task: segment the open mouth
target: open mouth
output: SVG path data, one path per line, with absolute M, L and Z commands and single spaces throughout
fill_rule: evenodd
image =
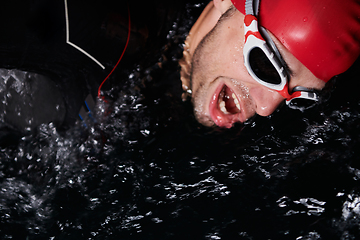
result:
M 231 128 L 235 122 L 241 122 L 242 111 L 240 102 L 238 98 L 232 89 L 225 85 L 220 85 L 215 92 L 209 106 L 210 114 L 212 119 L 216 125 L 222 127 Z

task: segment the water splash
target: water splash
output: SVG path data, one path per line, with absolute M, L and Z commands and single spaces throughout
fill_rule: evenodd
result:
M 359 104 L 349 104 L 346 98 L 334 97 L 338 105 L 302 115 L 283 108 L 268 118 L 257 117 L 245 126 L 236 126 L 231 130 L 209 129 L 201 126 L 194 120 L 190 103 L 181 101 L 180 94 L 169 86 L 181 87 L 178 80 L 176 58 L 181 51 L 181 42 L 194 19 L 193 12 L 200 11 L 199 6 L 188 4 L 183 18 L 179 18 L 169 33 L 168 44 L 153 62 L 127 70 L 127 78 L 105 93 L 111 100 L 107 102 L 98 101 L 96 108 L 96 121 L 85 126 L 80 122 L 63 132 L 52 123 L 39 126 L 34 133 L 20 137 L 18 144 L 0 147 L 0 233 L 4 238 L 35 239 L 107 239 L 115 237 L 121 239 L 158 239 L 160 235 L 165 239 L 183 238 L 194 239 L 328 239 L 335 236 L 342 240 L 359 237 L 359 199 L 358 184 L 360 167 L 358 163 Z

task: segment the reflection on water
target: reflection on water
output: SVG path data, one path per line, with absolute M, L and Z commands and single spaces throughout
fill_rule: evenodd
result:
M 61 131 L 52 124 L 43 124 L 31 135 L 22 136 L 17 143 L 2 146 L 0 154 L 0 233 L 3 239 L 249 239 L 355 239 L 359 237 L 360 218 L 358 181 L 360 177 L 359 154 L 359 132 L 360 121 L 358 97 L 351 83 L 359 73 L 355 71 L 337 80 L 336 87 L 329 100 L 316 110 L 304 114 L 284 108 L 267 118 L 258 117 L 244 126 L 237 126 L 232 130 L 209 129 L 201 126 L 194 120 L 190 103 L 181 101 L 181 88 L 177 70 L 177 61 L 181 53 L 181 43 L 192 20 L 191 16 L 204 5 L 187 5 L 183 18 L 177 21 L 169 33 L 169 44 L 161 51 L 162 69 L 156 61 L 148 66 L 137 66 L 128 73 L 128 80 L 108 92 L 114 100 L 107 103 L 98 101 L 96 122 L 88 122 L 85 128 L 82 122 L 65 131 Z

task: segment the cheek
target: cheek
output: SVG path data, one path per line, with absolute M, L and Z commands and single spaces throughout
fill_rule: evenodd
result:
M 229 65 L 230 67 L 235 68 L 233 67 L 238 68 L 239 66 L 243 66 L 244 62 L 243 57 L 244 37 L 243 32 L 243 26 L 241 25 L 235 28 L 231 27 L 226 28 L 225 33 L 226 39 L 222 43 L 223 47 L 222 51 L 224 55 L 226 55 L 227 60 L 226 61 Z
M 240 43 L 240 41 L 237 41 L 234 45 L 232 49 L 230 49 L 231 56 L 233 61 L 232 62 L 231 64 L 237 67 L 242 66 L 243 66 L 244 62 L 243 55 L 243 44 Z
M 246 69 L 244 65 L 243 50 L 243 45 L 242 41 L 238 39 L 233 37 L 234 38 L 229 39 L 229 41 L 226 41 L 226 44 L 221 44 L 218 49 L 219 56 L 218 57 L 219 59 L 218 64 L 221 65 L 220 71 L 220 75 L 226 76 L 230 76 L 234 78 L 238 78 L 239 73 L 243 74 Z

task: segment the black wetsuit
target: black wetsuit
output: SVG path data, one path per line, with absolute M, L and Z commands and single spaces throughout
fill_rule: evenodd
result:
M 1 128 L 13 128 L 21 131 L 33 128 L 42 123 L 53 122 L 58 125 L 67 125 L 73 123 L 78 117 L 79 110 L 89 93 L 95 96 L 99 85 L 112 69 L 118 60 L 125 46 L 128 28 L 128 10 L 130 10 L 132 29 L 129 46 L 119 68 L 126 68 L 140 59 L 147 53 L 149 49 L 160 48 L 166 38 L 166 34 L 175 18 L 181 4 L 168 1 L 112 1 L 108 0 L 90 1 L 58 0 L 51 1 L 45 0 L 16 0 L 3 2 L 0 8 L 0 94 Z

